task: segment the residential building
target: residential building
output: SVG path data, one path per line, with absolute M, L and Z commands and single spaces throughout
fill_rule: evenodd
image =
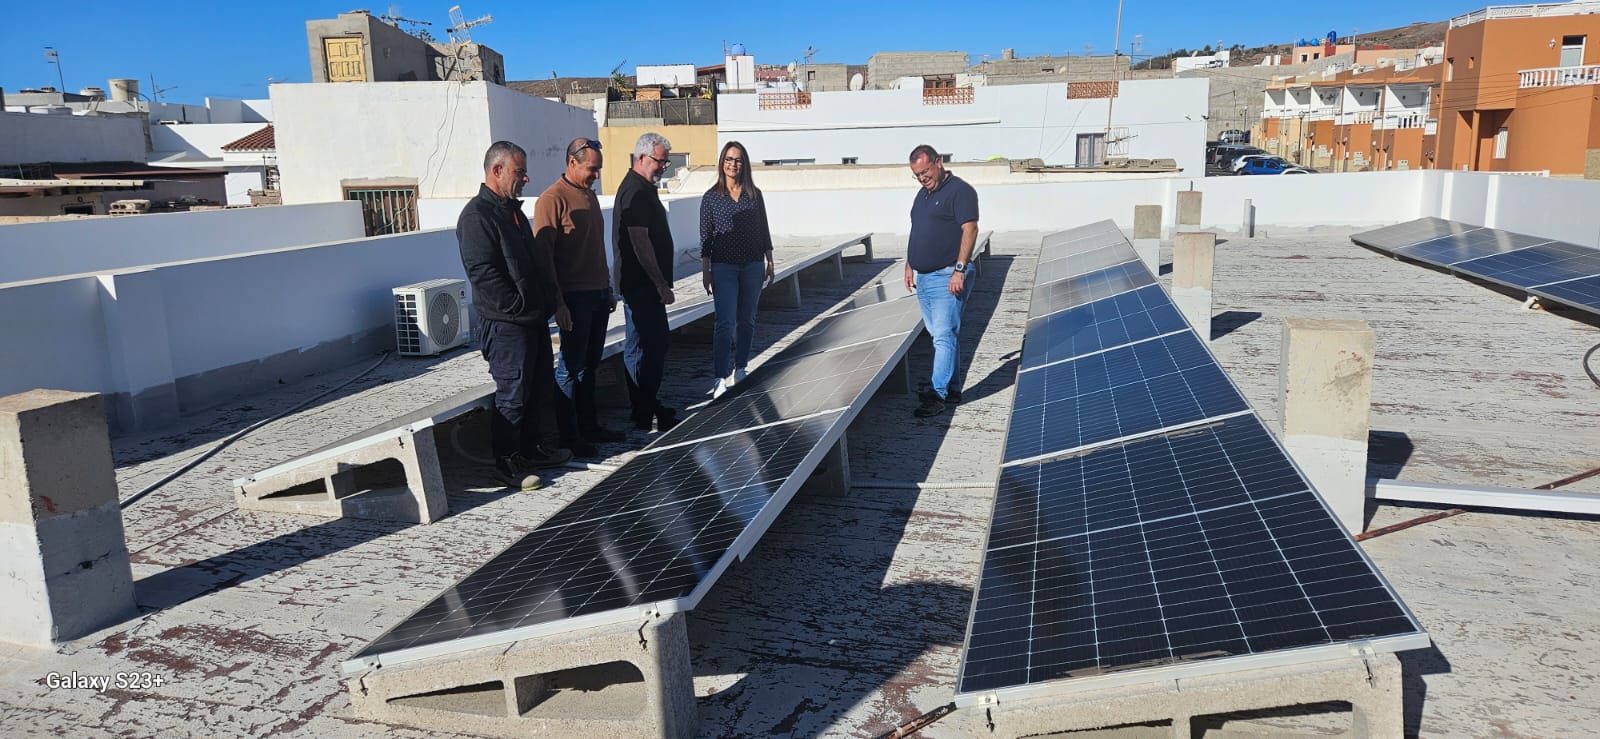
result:
M 1442 65 L 1414 69 L 1384 68 L 1359 74 L 1343 72 L 1326 79 L 1297 79 L 1276 83 L 1265 90 L 1263 111 L 1253 139 L 1266 151 L 1314 168 L 1335 171 L 1360 171 L 1372 169 L 1431 169 L 1437 167 L 1435 139 Z
M 269 87 L 275 116 L 274 135 L 284 204 L 360 200 L 366 209 L 372 234 L 416 229 L 419 201 L 427 199 L 463 199 L 475 196 L 483 179 L 482 156 L 492 142 L 507 139 L 527 150 L 529 176 L 533 183 L 553 181 L 564 169 L 566 147 L 574 137 L 597 135 L 593 112 L 540 98 L 487 82 L 382 82 L 339 84 L 276 84 Z
M 423 40 L 375 17 L 365 10 L 354 10 L 330 19 L 310 20 L 306 22 L 312 82 L 460 81 L 487 81 L 505 85 L 504 58 L 491 48 L 476 43 L 444 44 Z
M 1446 71 L 1442 86 L 1443 108 L 1439 115 L 1439 167 L 1493 172 L 1547 171 L 1552 175 L 1600 177 L 1600 102 L 1595 101 L 1600 82 L 1600 48 L 1591 47 L 1588 38 L 1600 39 L 1600 1 L 1490 7 L 1452 19 L 1445 43 Z
M 948 77 L 953 81 L 955 75 L 968 73 L 966 52 L 951 51 L 947 52 L 880 52 L 870 56 L 864 88 L 874 90 L 891 89 L 902 77 Z
M 1041 159 L 1045 165 L 1098 166 L 1115 157 L 1173 159 L 1184 172 L 1201 173 L 1209 83 L 1205 80 L 1105 81 L 1003 86 L 936 87 L 914 77 L 896 89 L 875 89 L 858 92 L 772 93 L 757 95 L 722 95 L 718 100 L 718 141 L 739 140 L 748 146 L 753 160 L 764 164 L 903 164 L 912 145 L 928 143 L 960 163 L 996 158 Z

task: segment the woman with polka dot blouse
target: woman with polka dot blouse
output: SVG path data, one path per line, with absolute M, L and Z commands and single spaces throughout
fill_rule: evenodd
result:
M 714 298 L 713 368 L 718 379 L 712 393 L 715 398 L 744 377 L 753 341 L 757 303 L 762 290 L 774 276 L 773 248 L 764 201 L 760 190 L 754 185 L 747 151 L 738 141 L 730 141 L 721 150 L 717 183 L 705 193 L 701 203 L 700 234 L 703 286 Z

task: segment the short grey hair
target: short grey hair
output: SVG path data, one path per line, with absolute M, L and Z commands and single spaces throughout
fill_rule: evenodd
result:
M 484 169 L 486 173 L 498 162 L 506 158 L 514 156 L 522 156 L 526 158 L 525 149 L 511 142 L 502 140 L 494 142 L 487 150 L 484 161 Z
M 663 148 L 664 152 L 670 153 L 672 149 L 670 141 L 660 134 L 653 132 L 648 132 L 639 137 L 633 152 L 635 156 L 653 156 L 655 147 L 659 145 Z

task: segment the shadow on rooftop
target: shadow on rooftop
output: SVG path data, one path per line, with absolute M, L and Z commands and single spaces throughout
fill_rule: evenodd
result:
M 171 568 L 135 582 L 136 599 L 142 613 L 159 611 L 226 590 L 358 546 L 417 525 L 405 522 L 349 518 L 328 520 L 217 555 Z M 479 413 L 436 427 L 436 438 L 450 517 L 519 493 L 495 481 L 489 468 L 453 443 L 455 431 L 465 428 L 467 445 L 487 445 L 486 424 Z M 549 482 L 559 479 L 560 469 L 544 475 Z M 384 484 L 403 485 L 403 479 L 393 479 Z
M 1263 314 L 1258 311 L 1241 311 L 1229 310 L 1214 315 L 1211 324 L 1211 340 L 1217 340 L 1261 318 Z
M 690 616 L 689 631 L 697 674 L 715 683 L 717 676 L 742 675 L 732 683 L 700 698 L 701 736 L 813 736 L 846 730 L 881 734 L 937 706 L 914 694 L 920 686 L 949 684 L 949 676 L 918 674 L 914 667 L 930 649 L 954 650 L 963 642 L 972 598 L 971 587 L 938 582 L 941 576 L 896 572 L 897 556 L 917 504 L 949 495 L 988 497 L 983 491 L 941 492 L 860 487 L 838 496 L 798 494 L 744 563 L 732 570 Z M 937 452 L 951 428 L 952 414 L 914 420 L 915 395 L 884 395 L 874 399 L 861 416 L 872 424 L 876 445 L 852 463 L 892 470 L 894 480 L 941 482 L 932 475 Z M 971 366 L 978 337 L 987 331 L 1000 301 L 1012 258 L 998 255 L 985 260 L 963 315 L 961 350 L 963 368 Z M 976 559 L 982 547 L 982 522 L 935 509 L 919 520 L 920 547 L 954 539 Z M 989 396 L 1015 381 L 1015 357 L 979 380 L 963 386 L 963 404 Z M 924 333 L 908 355 L 913 375 L 926 382 L 933 353 Z M 838 722 L 877 693 L 889 699 L 847 730 Z M 989 474 L 981 470 L 964 470 L 976 478 Z
M 1435 644 L 1426 648 L 1396 653 L 1401 664 L 1402 676 L 1401 680 L 1403 695 L 1404 736 L 1415 737 L 1420 735 L 1427 693 L 1427 685 L 1424 677 L 1428 675 L 1449 674 L 1453 666 Z

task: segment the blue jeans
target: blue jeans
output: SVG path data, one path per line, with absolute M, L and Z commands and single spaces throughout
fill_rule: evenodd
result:
M 949 289 L 953 266 L 925 274 L 915 273 L 916 293 L 921 309 L 926 330 L 932 339 L 934 355 L 931 379 L 932 389 L 942 398 L 947 397 L 949 390 L 959 388 L 962 381 L 958 341 L 962 311 L 977 279 L 977 264 L 969 262 L 964 277 L 963 289 L 959 296 L 951 295 Z
M 757 306 L 765 281 L 765 260 L 757 260 L 742 265 L 712 262 L 711 266 L 715 318 L 712 348 L 714 371 L 718 378 L 728 377 L 734 368 L 746 368 L 752 347 Z

